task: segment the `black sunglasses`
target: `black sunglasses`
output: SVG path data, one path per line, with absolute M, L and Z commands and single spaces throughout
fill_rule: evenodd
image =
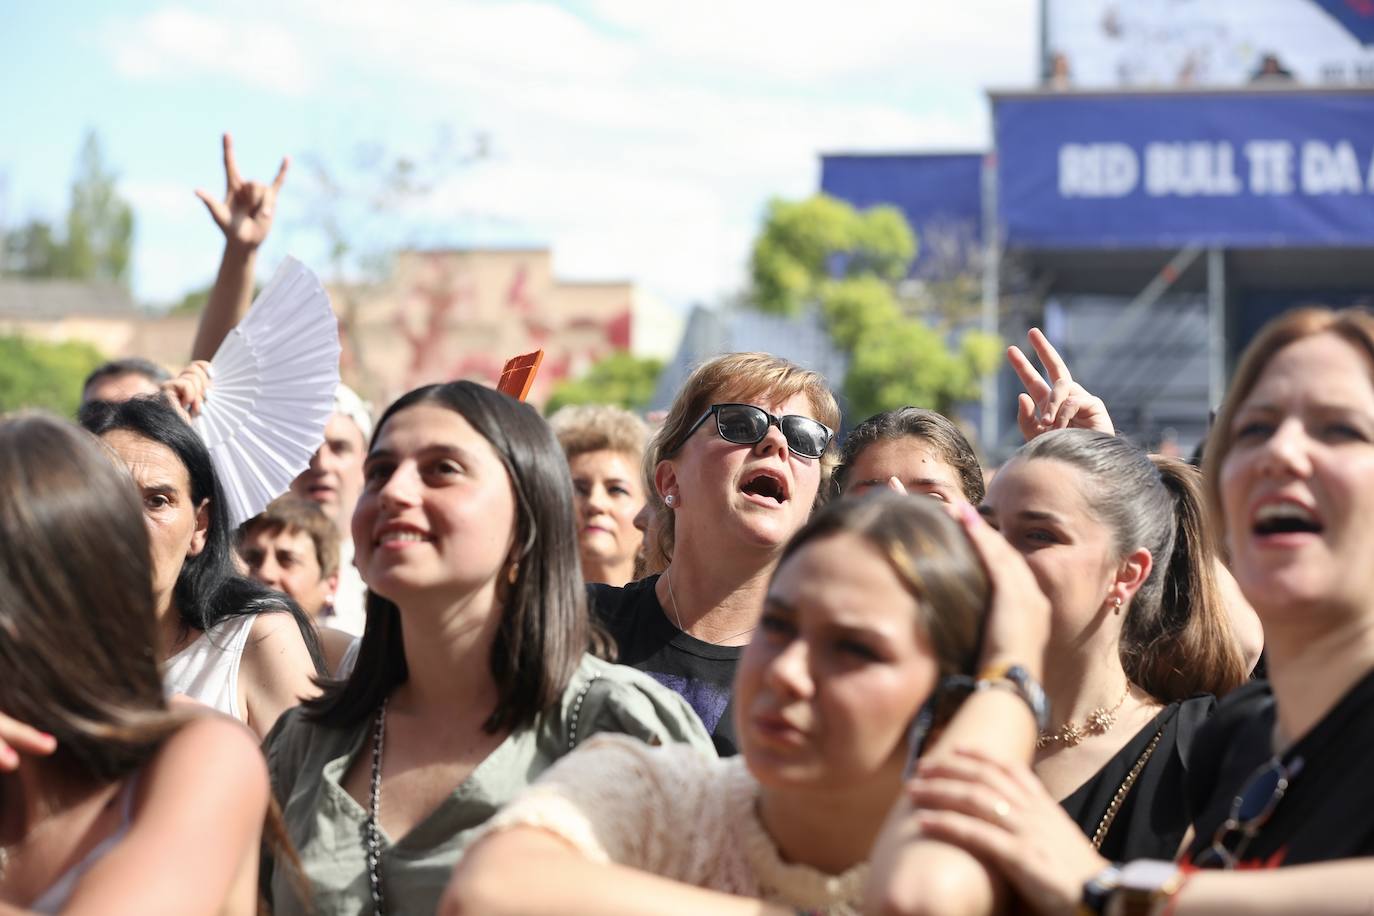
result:
M 1199 855 L 1197 864 L 1204 867 L 1217 864 L 1226 869 L 1234 869 L 1242 859 L 1250 843 L 1270 819 L 1292 781 L 1302 770 L 1304 762 L 1301 756 L 1286 764 L 1275 756 L 1252 775 L 1234 798 L 1227 818 L 1217 829 L 1211 845 Z M 1229 844 L 1239 837 L 1233 849 Z
M 714 404 L 694 423 L 683 438 L 684 443 L 710 417 L 715 416 L 718 434 L 727 442 L 743 445 L 754 445 L 765 437 L 770 426 L 776 425 L 782 433 L 790 451 L 803 457 L 815 459 L 821 457 L 833 435 L 833 431 L 817 420 L 799 415 L 775 416 L 756 406 L 739 403 Z

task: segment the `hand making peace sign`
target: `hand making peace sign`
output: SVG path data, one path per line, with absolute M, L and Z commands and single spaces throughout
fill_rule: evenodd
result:
M 1048 430 L 1062 428 L 1086 428 L 1114 435 L 1115 431 L 1104 402 L 1073 380 L 1065 361 L 1037 327 L 1028 332 L 1028 341 L 1044 366 L 1049 378 L 1047 382 L 1020 348 L 1011 345 L 1007 351 L 1008 359 L 1027 391 L 1019 396 L 1017 418 L 1022 434 L 1027 441 Z

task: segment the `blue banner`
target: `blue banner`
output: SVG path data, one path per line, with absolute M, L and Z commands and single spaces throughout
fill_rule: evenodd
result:
M 1313 0 L 1339 22 L 1358 40 L 1365 45 L 1374 44 L 1374 0 Z
M 993 98 L 998 167 L 998 213 L 1009 247 L 1092 249 L 1120 247 L 1147 248 L 1202 244 L 1237 248 L 1353 246 L 1374 246 L 1374 92 L 1260 92 L 1228 94 L 1046 95 Z
M 823 156 L 820 189 L 861 209 L 884 204 L 894 205 L 901 210 L 917 235 L 918 252 L 912 273 L 918 274 L 938 256 L 954 248 L 970 248 L 980 245 L 982 217 L 981 184 L 982 154 L 927 154 L 893 155 L 844 154 Z

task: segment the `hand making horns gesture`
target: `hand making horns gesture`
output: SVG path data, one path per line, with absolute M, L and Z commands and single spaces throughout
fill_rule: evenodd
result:
M 1012 346 L 1007 349 L 1008 360 L 1027 390 L 1018 397 L 1017 420 L 1022 433 L 1027 442 L 1047 430 L 1063 428 L 1086 428 L 1114 435 L 1115 431 L 1104 402 L 1073 380 L 1067 364 L 1039 328 L 1031 328 L 1027 339 L 1047 371 L 1049 382 L 1045 380 L 1020 348 Z
M 228 242 L 252 249 L 257 248 L 268 235 L 273 221 L 276 198 L 283 184 L 290 162 L 289 157 L 283 157 L 278 173 L 270 185 L 255 181 L 244 181 L 238 170 L 234 154 L 232 136 L 226 132 L 223 136 L 223 155 L 227 190 L 222 201 L 200 188 L 194 192 L 205 204 L 215 222 L 224 233 Z

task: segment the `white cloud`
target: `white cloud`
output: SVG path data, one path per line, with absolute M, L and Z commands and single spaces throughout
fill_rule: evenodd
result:
M 288 29 L 259 17 L 210 15 L 178 7 L 166 7 L 130 22 L 114 25 L 105 36 L 117 72 L 133 78 L 182 78 L 199 75 L 225 77 L 249 87 L 269 90 L 292 96 L 307 95 L 316 88 L 316 80 L 301 43 Z

